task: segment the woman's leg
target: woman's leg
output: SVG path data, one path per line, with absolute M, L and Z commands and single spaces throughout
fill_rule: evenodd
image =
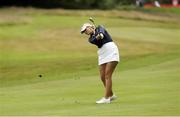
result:
M 105 84 L 106 88 L 105 98 L 108 98 L 112 96 L 113 95 L 112 86 L 112 76 L 113 72 L 115 69 L 118 63 L 117 61 L 113 61 L 111 62 L 110 62 L 106 64 L 105 72 L 105 76 L 106 84 L 105 82 L 106 86 Z
M 106 87 L 105 73 L 106 65 L 106 63 L 101 65 L 99 67 L 101 82 L 102 80 L 104 87 Z

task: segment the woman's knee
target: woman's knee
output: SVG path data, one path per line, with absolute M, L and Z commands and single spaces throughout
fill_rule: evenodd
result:
M 105 81 L 105 75 L 104 75 L 102 76 L 101 77 L 101 81 Z

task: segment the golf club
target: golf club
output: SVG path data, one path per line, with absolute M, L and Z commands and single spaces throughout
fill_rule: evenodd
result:
M 92 17 L 90 17 L 89 20 L 90 21 L 92 22 L 95 27 L 96 27 L 95 23 Z

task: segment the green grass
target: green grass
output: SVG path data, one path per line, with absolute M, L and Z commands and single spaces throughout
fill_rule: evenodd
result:
M 45 115 L 50 116 L 67 115 L 65 116 L 78 115 L 102 116 L 123 115 L 139 115 L 176 116 L 180 115 L 180 100 L 179 96 L 180 84 L 179 75 L 180 57 L 180 27 L 179 22 L 171 19 L 179 19 L 175 15 L 170 19 L 164 16 L 139 12 L 111 11 L 77 11 L 77 13 L 73 11 L 55 10 L 27 9 L 21 9 L 12 8 L 8 9 L 0 9 L 0 98 L 0 115 L 4 116 L 8 116 L 12 115 L 21 116 Z M 104 89 L 100 80 L 97 63 L 97 48 L 89 44 L 86 36 L 79 33 L 80 27 L 82 23 L 87 22 L 88 17 L 88 13 L 95 17 L 96 22 L 104 25 L 111 34 L 114 40 L 117 44 L 120 50 L 121 56 L 121 61 L 116 70 L 113 77 L 113 87 L 114 91 L 119 98 L 110 104 L 96 105 L 95 101 L 103 96 Z M 42 78 L 37 76 L 42 73 Z M 125 12 L 129 15 L 124 16 Z M 137 16 L 133 14 L 139 14 Z
M 180 13 L 180 9 L 178 8 L 173 7 L 171 8 L 145 8 L 145 10 L 152 12 L 166 13 L 169 14 L 179 14 Z

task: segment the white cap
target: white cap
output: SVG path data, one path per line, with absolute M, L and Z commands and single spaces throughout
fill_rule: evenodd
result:
M 84 23 L 82 27 L 81 28 L 81 32 L 80 30 L 81 34 L 86 30 L 86 28 L 90 26 L 90 27 L 93 26 L 89 23 Z

